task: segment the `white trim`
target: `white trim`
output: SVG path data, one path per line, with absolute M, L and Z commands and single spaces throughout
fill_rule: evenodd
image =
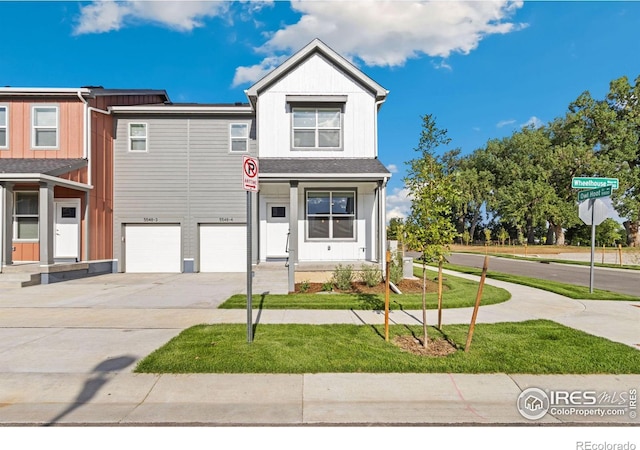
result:
M 33 104 L 31 108 L 31 148 L 34 150 L 46 150 L 59 149 L 60 135 L 60 108 L 58 104 Z M 55 127 L 39 125 L 35 126 L 36 110 L 38 109 L 55 109 L 56 117 L 56 122 Z M 49 130 L 55 129 L 56 135 L 56 142 L 54 146 L 40 146 L 36 145 L 36 129 Z
M 229 153 L 249 153 L 249 144 L 250 124 L 245 122 L 234 122 L 229 124 L 229 139 L 228 143 L 229 145 L 228 149 Z M 233 137 L 231 129 L 235 126 L 244 126 L 246 130 L 246 136 L 242 137 Z M 239 141 L 243 140 L 246 146 L 244 150 L 233 150 L 233 141 Z
M 79 93 L 84 94 L 90 94 L 92 90 L 85 88 L 48 88 L 26 87 L 2 87 L 0 90 L 0 94 L 5 95 L 26 95 L 49 96 L 71 95 L 75 96 Z
M 127 124 L 128 136 L 128 151 L 135 153 L 147 153 L 149 150 L 149 130 L 148 123 L 144 122 L 130 122 Z M 131 125 L 144 125 L 144 137 L 140 136 L 132 136 L 131 131 Z M 134 141 L 144 141 L 145 145 L 145 149 L 141 150 L 133 149 L 132 145 Z
M 4 109 L 5 111 L 5 123 L 4 125 L 0 124 L 0 129 L 4 128 L 5 130 L 5 145 L 0 145 L 0 149 L 8 149 L 9 147 L 9 138 L 10 140 L 9 133 L 9 105 L 7 104 L 0 104 L 0 109 Z
M 324 173 L 260 173 L 259 174 L 259 179 L 267 178 L 270 179 L 296 180 L 311 179 L 326 179 L 328 182 L 336 179 L 359 180 L 378 180 L 383 179 L 386 181 L 389 177 L 389 173 L 346 173 L 342 174 Z

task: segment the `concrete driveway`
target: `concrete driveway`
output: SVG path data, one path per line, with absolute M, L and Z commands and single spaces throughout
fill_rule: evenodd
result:
M 122 359 L 110 369 L 115 371 L 131 370 L 134 363 L 168 341 L 183 329 L 196 324 L 211 322 L 211 312 L 231 295 L 243 292 L 246 281 L 245 274 L 113 274 L 54 284 L 17 289 L 5 289 L 0 292 L 0 372 L 26 372 L 89 373 L 105 361 Z

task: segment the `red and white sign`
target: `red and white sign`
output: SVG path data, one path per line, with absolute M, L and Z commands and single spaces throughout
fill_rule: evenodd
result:
M 258 159 L 247 156 L 243 156 L 243 174 L 242 178 L 243 188 L 248 191 L 254 192 L 258 192 L 259 188 L 258 181 Z

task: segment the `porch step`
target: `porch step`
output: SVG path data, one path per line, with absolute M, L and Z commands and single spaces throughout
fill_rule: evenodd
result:
M 3 267 L 3 273 L 0 273 L 0 288 L 20 288 L 30 286 L 39 285 L 41 282 L 41 277 L 40 273 L 5 273 Z

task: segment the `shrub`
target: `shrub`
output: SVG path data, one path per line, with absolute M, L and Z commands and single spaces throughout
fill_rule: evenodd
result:
M 382 279 L 382 275 L 381 271 L 378 267 L 370 265 L 363 265 L 361 268 L 361 274 L 360 272 L 361 281 L 367 285 L 368 287 L 372 287 L 378 285 Z
M 343 290 L 347 290 L 351 289 L 351 283 L 353 280 L 353 267 L 350 265 L 343 266 L 340 264 L 338 264 L 333 272 L 332 281 L 338 289 Z
M 392 283 L 397 285 L 404 278 L 403 273 L 403 268 L 402 261 L 401 257 L 392 260 L 390 267 L 390 280 Z
M 324 283 L 323 282 L 321 290 L 324 292 L 331 292 L 333 289 L 333 285 L 331 281 L 328 281 Z
M 299 285 L 299 291 L 302 293 L 306 293 L 310 288 L 310 284 L 309 280 L 303 280 Z

